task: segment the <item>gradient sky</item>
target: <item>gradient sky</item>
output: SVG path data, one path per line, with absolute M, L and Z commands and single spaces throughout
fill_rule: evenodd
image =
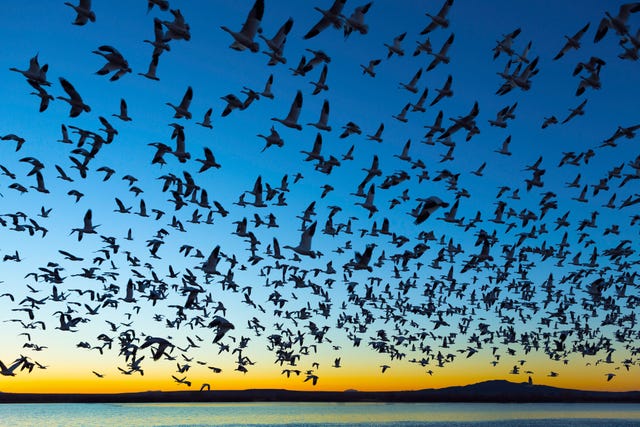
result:
M 638 180 L 623 178 L 639 176 L 637 138 L 618 138 L 613 146 L 600 146 L 619 129 L 640 124 L 636 108 L 640 84 L 637 61 L 621 59 L 621 36 L 611 30 L 596 44 L 593 37 L 606 11 L 616 16 L 621 3 L 612 1 L 557 2 L 455 1 L 448 13 L 449 27 L 419 35 L 444 2 L 373 2 L 364 20 L 370 28 L 366 35 L 328 28 L 309 40 L 302 39 L 322 15 L 313 7 L 330 8 L 331 1 L 266 1 L 261 34 L 270 38 L 289 17 L 295 20 L 284 49 L 287 64 L 267 65 L 266 44 L 259 38 L 260 52 L 230 50 L 233 38 L 219 26 L 239 31 L 254 1 L 170 1 L 191 27 L 191 40 L 170 40 L 170 50 L 160 55 L 156 82 L 142 77 L 151 60 L 154 17 L 171 22 L 172 15 L 155 7 L 147 13 L 145 1 L 93 1 L 96 21 L 74 26 L 75 12 L 61 2 L 38 1 L 5 3 L 2 31 L 0 136 L 14 134 L 26 139 L 18 152 L 14 140 L 0 140 L 0 164 L 16 176 L 0 175 L 0 213 L 7 224 L 0 228 L 0 292 L 13 294 L 0 298 L 3 334 L 0 359 L 8 366 L 22 355 L 47 367 L 0 377 L 1 392 L 103 392 L 187 389 L 171 377 L 186 378 L 195 390 L 206 382 L 216 389 L 275 388 L 331 390 L 405 390 L 458 385 L 496 378 L 594 390 L 637 390 L 639 375 L 638 297 L 638 205 L 623 207 L 622 202 L 639 198 Z M 70 81 L 92 111 L 70 119 L 68 104 L 56 98 L 42 114 L 26 78 L 8 68 L 26 69 L 34 54 L 47 68 L 50 95 L 65 96 L 58 77 Z M 185 171 L 230 213 L 225 218 L 215 211 L 212 224 L 203 223 L 209 211 L 190 202 L 177 211 L 160 177 L 172 174 L 183 180 Z M 105 135 L 99 117 L 105 117 L 119 133 L 89 162 L 88 176 L 82 179 L 69 157 L 80 158 L 77 135 L 69 130 L 73 144 L 60 144 L 62 124 Z M 509 56 L 492 57 L 496 42 L 520 27 L 513 49 L 520 56 L 532 42 L 526 57 L 511 56 L 510 72 L 522 61 L 538 60 L 529 91 L 517 88 L 498 96 Z M 86 310 L 102 304 L 70 289 L 89 289 L 104 295 L 106 286 L 117 285 L 122 299 L 129 279 L 153 286 L 167 285 L 167 298 L 153 306 L 146 298 L 151 287 L 135 292 L 137 302 L 102 308 L 93 316 Z M 309 322 L 328 330 L 323 340 L 294 366 L 280 365 L 267 337 L 285 330 L 304 333 L 304 346 L 314 343 Z M 117 337 L 130 328 L 143 345 L 145 336 L 162 337 L 175 345 L 169 357 L 153 362 L 150 347 L 137 350 L 145 374 L 122 375 L 130 361 L 120 354 Z M 453 159 L 442 161 L 449 148 L 435 137 L 435 145 L 420 143 L 441 110 L 446 129 L 478 103 L 477 134 L 465 142 L 466 130 L 452 133 Z M 275 206 L 277 196 L 262 208 L 234 204 L 259 178 L 276 189 L 287 174 L 286 206 Z M 305 124 L 318 121 L 324 100 L 330 101 L 329 132 L 322 132 L 322 157 L 341 160 L 327 175 L 300 151 L 311 151 L 318 130 Z M 286 260 L 302 278 L 326 291 L 331 305 L 327 318 L 317 309 L 324 298 L 294 284 L 291 267 L 284 275 L 267 252 L 276 237 Z M 301 232 L 300 214 L 314 201 L 317 227 L 311 247 L 323 256 L 292 261 Z M 114 46 L 127 60 L 132 71 L 116 81 L 96 74 L 106 61 L 92 52 L 102 45 Z M 165 165 L 151 164 L 157 141 L 175 148 L 170 123 L 183 125 L 190 159 L 184 163 L 168 152 Z M 322 63 L 301 77 L 291 74 L 302 56 L 312 58 L 309 48 L 328 54 L 327 90 L 312 96 Z M 374 178 L 376 212 L 370 219 L 354 194 L 376 155 L 383 174 Z M 227 93 L 241 97 L 245 87 L 261 92 L 272 74 L 274 99 L 262 98 L 221 118 Z M 606 61 L 599 74 L 601 88 L 574 94 L 586 72 L 573 76 L 574 67 L 594 56 Z M 169 326 L 186 300 L 182 278 L 189 268 L 204 290 L 177 328 Z M 236 326 L 219 342 L 230 347 L 220 354 L 209 324 L 218 301 L 227 307 L 226 319 Z M 489 249 L 493 259 L 463 273 L 463 266 L 482 249 L 475 243 L 480 229 L 496 236 Z M 436 53 L 452 33 L 449 61 L 425 71 L 434 56 L 412 51 L 428 37 Z M 449 203 L 419 225 L 408 214 L 430 195 Z M 270 119 L 285 117 L 298 90 L 304 95 L 298 132 Z M 390 258 L 423 243 L 421 232 L 434 234 L 425 252 L 403 269 Z M 236 265 L 223 258 L 217 267 L 222 274 L 206 278 L 201 266 L 217 245 Z M 193 88 L 192 119 L 175 118 L 169 103 L 178 104 L 188 87 Z M 56 266 L 65 280 L 55 285 L 67 298 L 56 302 L 41 269 Z M 394 119 L 407 103 L 414 103 L 427 87 L 426 112 L 408 112 L 406 124 Z M 259 242 L 253 259 L 246 238 L 231 234 L 243 217 Z M 580 47 L 553 61 L 567 39 L 589 23 Z M 343 267 L 374 243 L 370 271 Z M 502 128 L 489 125 L 500 109 L 517 103 L 515 118 Z M 81 226 L 89 208 L 98 231 L 79 240 L 70 230 Z M 85 319 L 74 332 L 58 330 L 60 311 Z M 29 158 L 39 159 L 48 194 L 36 191 Z M 409 240 L 398 248 L 390 235 L 371 235 L 373 223 L 380 227 L 386 217 L 392 232 Z M 553 115 L 561 121 L 586 99 L 585 115 L 541 129 L 544 119 Z M 333 205 L 342 208 L 332 217 L 335 228 L 350 221 L 353 234 L 323 232 Z M 386 45 L 403 32 L 405 55 L 388 58 Z M 505 224 L 493 223 L 499 188 L 504 186 Z M 137 216 L 140 200 L 165 213 L 159 220 Z M 198 173 L 207 146 L 222 167 Z M 258 134 L 268 134 L 273 125 L 285 143 L 267 148 Z M 565 152 L 585 153 L 592 149 L 595 156 L 559 167 Z M 383 330 L 399 357 L 373 349 Z M 450 75 L 454 95 L 428 106 Z M 386 177 L 405 171 L 410 179 L 388 189 L 380 187 Z M 441 219 L 458 199 L 462 227 Z M 237 371 L 240 338 L 251 338 L 241 353 L 255 363 Z M 147 244 L 162 228 L 167 232 L 154 259 Z M 540 157 L 542 187 L 525 188 Z M 270 213 L 276 216 L 277 229 L 251 223 L 255 213 L 266 220 Z M 102 351 L 77 347 L 80 342 L 99 347 L 101 333 L 115 341 Z M 239 291 L 223 290 L 220 280 L 231 269 Z M 440 250 L 459 246 L 462 252 L 435 265 Z M 397 158 L 409 139 L 411 161 L 422 161 L 425 169 Z M 360 65 L 381 58 L 374 78 L 363 74 Z M 348 121 L 358 124 L 363 134 L 339 138 Z M 269 298 L 275 288 L 287 301 L 279 314 Z M 132 122 L 116 119 L 121 98 L 127 102 Z M 457 186 L 435 178 L 445 169 L 459 175 Z M 401 88 L 422 68 L 416 94 Z M 541 198 L 549 191 L 554 205 L 541 219 Z M 629 253 L 615 262 L 605 251 L 621 245 Z M 47 300 L 28 317 L 26 297 Z M 211 107 L 213 130 L 196 125 Z M 115 237 L 119 252 L 106 251 L 103 236 Z M 553 275 L 553 298 L 546 303 L 544 284 Z M 539 339 L 539 349 L 527 349 L 522 334 Z M 384 122 L 382 143 L 366 139 Z M 364 3 L 349 0 L 342 11 L 347 16 Z M 504 338 L 509 318 L 517 336 L 512 343 Z M 640 16 L 629 16 L 630 34 L 638 32 Z M 500 289 L 495 305 L 481 302 L 494 289 Z M 250 298 L 265 311 L 244 304 L 246 287 L 251 287 Z M 496 153 L 509 135 L 511 156 Z M 265 329 L 258 334 L 246 324 L 255 317 Z M 98 169 L 104 165 L 116 170 L 108 182 Z M 555 230 L 557 218 L 568 212 L 568 226 Z M 344 315 L 357 318 L 361 326 L 339 324 Z M 130 214 L 117 213 L 116 197 L 132 210 Z M 32 219 L 49 231 L 29 234 Z M 597 211 L 596 227 L 578 228 Z M 133 193 L 125 175 L 133 176 L 141 193 Z M 77 276 L 93 266 L 99 279 Z M 184 224 L 185 233 L 170 226 L 172 216 Z M 436 354 L 456 356 L 439 367 Z M 316 386 L 305 380 L 308 369 L 319 378 Z M 504 250 L 514 249 L 516 260 L 508 265 Z M 83 261 L 66 260 L 59 250 L 78 255 Z M 186 373 L 176 373 L 176 363 L 192 365 Z M 74 180 L 58 179 L 57 164 Z M 529 211 L 538 217 L 527 222 L 517 216 Z M 195 209 L 203 215 L 200 223 L 189 222 Z M 521 286 L 528 285 L 534 294 L 526 301 Z M 301 354 L 301 342 L 291 342 L 291 352 Z M 598 350 L 590 356 L 580 349 L 586 344 Z M 188 257 L 179 251 L 183 245 L 194 246 Z M 464 229 L 479 212 L 483 221 Z M 605 279 L 596 297 L 592 283 Z M 28 190 L 23 194 L 10 186 L 17 182 Z M 361 302 L 371 282 L 373 297 Z M 578 189 L 566 186 L 580 174 Z M 576 201 L 585 185 L 587 202 Z M 68 192 L 74 190 L 84 194 L 78 202 Z M 189 338 L 200 346 L 184 351 Z M 384 252 L 387 259 L 380 266 L 372 266 Z M 482 177 L 471 174 L 486 162 Z M 52 209 L 48 218 L 40 217 L 41 208 Z M 140 266 L 132 265 L 126 253 L 139 259 Z M 423 311 L 402 313 L 409 304 Z M 602 178 L 608 188 L 593 192 Z M 199 315 L 205 326 L 189 325 Z M 334 189 L 321 199 L 325 183 Z M 47 329 L 27 327 L 40 320 Z M 301 370 L 287 378 L 282 369 Z M 604 207 L 615 193 L 614 209 Z M 544 260 L 540 248 L 554 251 Z M 342 158 L 353 146 L 353 160 Z M 170 264 L 179 277 L 168 278 Z M 569 246 L 560 251 L 564 232 Z M 596 263 L 587 266 L 595 247 Z M 439 316 L 449 325 L 436 327 Z M 206 259 L 191 257 L 199 249 Z M 325 272 L 329 261 L 337 273 Z M 414 283 L 402 296 L 402 285 Z M 130 228 L 134 240 L 124 240 Z

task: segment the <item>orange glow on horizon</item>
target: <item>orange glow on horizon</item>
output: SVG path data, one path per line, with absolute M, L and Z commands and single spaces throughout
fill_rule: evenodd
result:
M 106 373 L 100 379 L 89 371 L 68 375 L 63 371 L 53 369 L 12 377 L 0 377 L 0 391 L 7 393 L 60 393 L 95 394 L 130 393 L 152 391 L 198 391 L 205 382 L 214 390 L 283 389 L 298 391 L 343 391 L 347 390 L 370 391 L 403 391 L 446 388 L 452 386 L 462 386 L 490 380 L 505 380 L 513 382 L 526 382 L 530 374 L 534 384 L 563 388 L 596 391 L 638 391 L 638 383 L 633 371 L 627 372 L 615 371 L 616 375 L 610 382 L 606 380 L 606 368 L 600 373 L 594 373 L 592 367 L 565 365 L 558 365 L 553 369 L 559 376 L 551 377 L 548 370 L 548 365 L 529 362 L 523 366 L 522 372 L 517 375 L 508 373 L 507 363 L 494 367 L 466 359 L 456 362 L 455 366 L 439 368 L 429 365 L 422 367 L 416 364 L 395 363 L 383 374 L 378 370 L 373 371 L 370 365 L 351 366 L 345 365 L 338 369 L 328 366 L 321 367 L 316 373 L 319 378 L 316 386 L 304 381 L 306 377 L 303 369 L 299 376 L 292 373 L 290 379 L 283 375 L 275 376 L 273 371 L 257 368 L 246 374 L 225 371 L 221 374 L 214 374 L 202 367 L 195 367 L 185 374 L 173 373 L 177 378 L 185 378 L 191 382 L 191 387 L 176 382 L 162 369 L 151 366 L 145 371 L 145 375 L 123 375 L 117 371 Z M 523 373 L 530 368 L 533 374 Z M 428 375 L 430 369 L 434 374 Z

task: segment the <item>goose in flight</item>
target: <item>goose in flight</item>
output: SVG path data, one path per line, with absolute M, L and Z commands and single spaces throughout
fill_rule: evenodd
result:
M 476 125 L 475 119 L 479 113 L 479 105 L 476 100 L 470 111 L 467 115 L 456 118 L 450 118 L 450 120 L 454 122 L 442 135 L 440 135 L 438 139 L 443 140 L 450 136 L 455 132 L 461 129 L 465 129 L 471 132 Z
M 320 50 L 315 50 L 307 48 L 305 50 L 313 54 L 313 57 L 307 61 L 305 63 L 303 67 L 303 73 L 305 74 L 313 69 L 317 65 L 324 63 L 330 63 L 331 59 L 324 51 Z
M 88 21 L 95 22 L 96 18 L 95 13 L 91 9 L 91 0 L 80 0 L 78 5 L 75 5 L 69 2 L 65 2 L 64 4 L 74 9 L 77 15 L 73 23 L 72 24 L 80 26 L 85 25 Z
M 272 66 L 278 63 L 286 64 L 286 58 L 284 58 L 283 53 L 287 36 L 291 30 L 294 22 L 291 16 L 279 29 L 272 39 L 267 39 L 264 35 L 260 34 L 258 37 L 265 41 L 270 51 L 262 51 L 271 58 L 267 65 Z
M 304 381 L 304 382 L 311 381 L 312 381 L 312 385 L 315 386 L 317 383 L 319 377 L 316 375 L 312 373 L 307 373 L 307 375 Z
M 176 123 L 172 123 L 168 126 L 174 127 L 174 130 L 172 134 L 171 138 L 176 140 L 176 146 L 175 150 L 169 150 L 170 153 L 177 157 L 180 163 L 186 163 L 187 160 L 191 158 L 191 154 L 186 151 L 186 141 L 184 131 L 184 127 Z M 160 143 L 159 152 L 166 148 L 161 146 L 165 144 Z
M 67 94 L 69 98 L 58 96 L 57 98 L 65 101 L 70 104 L 71 107 L 69 115 L 73 118 L 79 116 L 83 112 L 90 112 L 91 110 L 90 106 L 84 103 L 81 97 L 74 87 L 67 80 L 62 77 L 59 78 L 60 83 Z
M 100 225 L 92 225 L 92 213 L 91 209 L 88 209 L 85 214 L 83 220 L 83 228 L 72 228 L 71 234 L 77 231 L 78 235 L 78 241 L 81 241 L 85 233 L 86 234 L 97 234 L 97 231 L 95 229 Z
M 259 175 L 257 178 L 251 191 L 245 191 L 246 194 L 250 194 L 254 196 L 254 200 L 253 203 L 249 202 L 244 203 L 251 204 L 255 207 L 267 207 L 263 200 L 263 190 L 262 177 Z
M 486 162 L 483 162 L 477 169 L 471 172 L 473 174 L 479 177 L 482 177 L 483 175 L 483 170 L 484 170 L 486 166 Z
M 36 174 L 37 186 L 31 186 L 31 188 L 33 188 L 37 191 L 43 193 L 49 193 L 49 191 L 46 187 L 44 181 L 43 174 L 39 171 L 38 171 L 34 174 Z
M 561 49 L 552 60 L 557 60 L 561 58 L 567 52 L 572 49 L 576 49 L 576 50 L 580 48 L 580 40 L 584 34 L 588 29 L 591 23 L 587 23 L 587 24 L 571 37 L 565 36 L 567 40 L 563 47 Z
M 25 142 L 26 142 L 26 139 L 15 134 L 11 133 L 0 137 L 0 140 L 7 141 L 12 141 L 16 142 L 16 152 L 20 150 Z
M 545 117 L 541 126 L 542 129 L 544 129 L 551 125 L 556 124 L 558 123 L 558 119 L 554 116 L 553 115 L 549 117 Z
M 314 89 L 312 93 L 312 95 L 316 95 L 320 93 L 321 91 L 330 89 L 326 83 L 326 81 L 328 69 L 327 65 L 325 64 L 322 69 L 319 78 L 317 82 L 308 82 L 313 85 L 314 85 Z
M 147 72 L 143 73 L 138 73 L 138 75 L 140 75 L 151 80 L 158 81 L 159 81 L 159 79 L 156 74 L 156 72 L 159 61 L 160 54 L 153 54 L 152 57 L 151 61 L 149 64 Z
M 293 129 L 302 130 L 302 125 L 298 124 L 298 120 L 302 106 L 303 99 L 302 92 L 298 90 L 287 116 L 285 119 L 274 118 L 270 119 L 279 122 L 288 127 Z
M 601 88 L 601 83 L 600 79 L 599 74 L 595 73 L 591 73 L 590 75 L 586 77 L 580 76 L 580 82 L 576 91 L 574 95 L 578 96 L 582 95 L 589 87 L 597 90 Z
M 27 70 L 20 70 L 13 67 L 9 68 L 9 70 L 21 73 L 29 82 L 33 82 L 40 86 L 49 86 L 52 84 L 46 80 L 46 74 L 48 70 L 48 64 L 44 64 L 43 66 L 39 66 L 38 55 L 37 53 L 35 56 L 31 58 L 29 62 L 29 66 Z
M 310 39 L 316 36 L 330 25 L 337 29 L 342 28 L 342 17 L 341 12 L 347 0 L 334 0 L 334 1 L 330 9 L 322 9 L 318 7 L 314 7 L 314 9 L 320 12 L 323 16 L 302 38 L 306 40 Z
M 580 105 L 575 108 L 569 109 L 570 110 L 570 114 L 560 123 L 564 124 L 568 122 L 573 118 L 579 115 L 584 115 L 585 113 L 584 108 L 588 100 L 586 98 Z
M 414 223 L 418 225 L 427 220 L 433 212 L 442 207 L 448 207 L 449 203 L 445 202 L 436 196 L 431 196 L 425 199 L 418 199 L 421 203 L 419 207 L 418 213 L 415 218 Z
M 510 106 L 505 106 L 498 112 L 495 120 L 488 120 L 489 124 L 492 126 L 503 128 L 506 128 L 508 119 L 514 119 L 515 115 L 514 113 L 518 103 L 516 102 Z
M 415 104 L 411 104 L 411 111 L 414 112 L 422 112 L 422 113 L 426 112 L 426 108 L 424 107 L 424 103 L 425 103 L 428 96 L 428 87 L 425 87 L 418 100 Z
M 372 218 L 373 214 L 379 210 L 374 204 L 375 188 L 374 184 L 371 184 L 368 191 L 364 202 L 358 202 L 354 203 L 363 207 L 369 212 L 368 218 Z
M 401 122 L 406 123 L 408 122 L 406 115 L 412 105 L 411 103 L 407 103 L 403 108 L 400 113 L 396 115 L 392 115 L 392 117 Z
M 174 17 L 174 21 L 162 21 L 162 23 L 167 29 L 165 36 L 165 38 L 178 40 L 182 40 L 189 41 L 191 37 L 189 24 L 186 23 L 184 17 L 179 9 L 171 9 L 170 11 Z
M 26 360 L 27 359 L 23 356 L 15 361 L 8 367 L 1 361 L 0 362 L 0 375 L 7 376 L 14 376 L 16 375 L 14 371 L 18 368 L 22 366 Z
M 92 53 L 99 55 L 106 59 L 107 63 L 95 73 L 99 75 L 105 75 L 113 71 L 116 71 L 109 80 L 114 82 L 127 73 L 131 72 L 128 62 L 120 52 L 112 46 L 106 45 L 102 45 L 96 50 L 92 51 Z
M 442 126 L 443 112 L 444 111 L 440 110 L 435 120 L 433 125 L 425 125 L 424 127 L 429 129 L 428 133 L 424 136 L 425 140 L 430 141 L 437 134 L 435 133 L 441 132 L 439 133 L 445 132 L 445 130 Z
M 236 95 L 232 94 L 228 94 L 220 98 L 224 100 L 227 104 L 220 116 L 225 117 L 230 114 L 233 110 L 237 109 L 244 110 L 244 102 L 239 99 Z
M 431 42 L 429 38 L 426 38 L 425 41 L 421 42 L 417 41 L 416 44 L 417 44 L 416 48 L 413 53 L 413 56 L 417 56 L 422 52 L 429 54 L 432 52 L 432 46 Z
M 116 203 L 118 207 L 118 209 L 115 209 L 114 212 L 116 212 L 126 214 L 131 212 L 131 207 L 126 207 L 122 201 L 120 199 L 116 197 L 115 200 Z
M 115 170 L 107 166 L 105 166 L 98 168 L 97 171 L 106 173 L 103 179 L 103 181 L 105 181 L 109 180 L 111 176 L 115 173 Z
M 159 360 L 162 356 L 166 354 L 168 348 L 172 350 L 175 346 L 168 340 L 164 338 L 160 337 L 147 336 L 144 343 L 139 346 L 139 349 L 143 349 L 153 345 L 158 345 L 155 349 L 152 346 L 152 356 L 154 361 Z
M 299 244 L 295 247 L 287 245 L 283 246 L 283 248 L 290 249 L 294 251 L 297 254 L 310 257 L 315 259 L 317 255 L 316 252 L 311 249 L 312 239 L 315 233 L 317 225 L 317 221 L 314 221 L 310 226 L 303 230 Z
M 513 31 L 503 36 L 502 40 L 498 41 L 496 46 L 492 49 L 494 53 L 493 56 L 494 61 L 502 53 L 506 54 L 511 57 L 514 53 L 512 46 L 515 39 L 521 32 L 521 28 L 517 28 Z
M 175 381 L 176 383 L 180 384 L 184 384 L 189 387 L 191 387 L 192 384 L 191 381 L 190 381 L 186 379 L 186 376 L 182 378 L 177 378 L 176 376 L 172 375 L 172 377 Z
M 205 274 L 209 275 L 214 274 L 219 274 L 221 273 L 217 270 L 217 266 L 221 259 L 220 252 L 220 247 L 218 244 L 212 251 L 207 259 L 203 264 L 201 268 Z
M 364 252 L 360 253 L 356 251 L 354 256 L 355 260 L 349 264 L 349 267 L 355 270 L 366 270 L 372 273 L 373 269 L 369 264 L 371 260 L 374 247 L 377 246 L 374 244 L 367 244 Z
M 369 140 L 375 141 L 379 143 L 383 142 L 382 141 L 382 134 L 384 130 L 384 123 L 381 123 L 376 131 L 373 135 L 366 135 L 366 138 Z
M 300 152 L 308 156 L 303 160 L 308 161 L 317 160 L 321 162 L 324 160 L 321 154 L 322 144 L 322 135 L 319 133 L 317 133 L 311 152 L 303 150 Z
M 374 67 L 380 64 L 382 60 L 378 59 L 372 59 L 374 60 L 370 60 L 366 66 L 361 64 L 360 65 L 360 66 L 363 70 L 363 75 L 366 74 L 372 77 L 375 77 L 376 73 L 374 70 Z
M 284 145 L 284 140 L 280 136 L 273 125 L 270 130 L 270 134 L 268 136 L 261 134 L 256 135 L 266 140 L 266 144 L 260 152 L 264 152 L 268 148 L 274 145 L 281 147 Z
M 234 32 L 225 26 L 221 26 L 221 29 L 229 33 L 234 38 L 234 42 L 229 47 L 234 50 L 241 51 L 248 49 L 252 52 L 255 53 L 259 51 L 259 45 L 254 39 L 257 33 L 262 31 L 260 27 L 264 12 L 264 0 L 256 0 L 245 21 L 240 32 Z
M 447 19 L 447 15 L 450 8 L 453 4 L 453 0 L 445 0 L 445 2 L 438 13 L 435 15 L 426 14 L 430 19 L 431 17 L 431 21 L 420 33 L 420 35 L 425 35 L 438 28 L 438 27 L 447 28 L 449 27 L 449 20 Z
M 207 326 L 212 329 L 216 330 L 216 335 L 214 336 L 213 343 L 217 343 L 226 335 L 228 331 L 236 328 L 230 321 L 223 317 L 218 315 L 214 315 L 212 319 Z
M 599 73 L 603 65 L 607 65 L 605 61 L 598 57 L 593 56 L 586 62 L 579 62 L 574 69 L 572 75 L 575 76 L 585 70 L 590 73 L 600 74 Z
M 360 135 L 362 132 L 360 126 L 355 123 L 351 121 L 350 121 L 346 123 L 346 125 L 342 127 L 344 130 L 339 136 L 339 138 L 343 139 L 348 137 L 353 134 L 355 134 Z
M 384 46 L 388 48 L 387 59 L 388 59 L 395 54 L 399 56 L 404 56 L 404 50 L 401 45 L 401 43 L 404 39 L 406 35 L 406 31 L 397 36 L 393 40 L 393 44 L 391 45 L 385 43 Z
M 627 21 L 631 13 L 635 13 L 640 11 L 640 2 L 634 2 L 621 5 L 617 16 L 612 16 L 609 12 L 605 12 L 605 16 L 601 21 L 596 32 L 594 39 L 594 43 L 599 42 L 606 34 L 609 28 L 613 29 L 619 36 L 625 36 L 629 34 L 629 29 L 627 23 Z
M 454 40 L 454 34 L 453 32 L 445 42 L 438 53 L 430 52 L 430 55 L 434 56 L 434 58 L 431 62 L 426 69 L 427 72 L 435 68 L 440 62 L 447 64 L 450 62 L 450 58 L 447 55 L 448 51 Z
M 266 98 L 270 99 L 274 99 L 274 96 L 271 90 L 271 89 L 273 82 L 273 74 L 271 74 L 267 80 L 267 81 L 263 90 L 259 95 Z
M 132 121 L 132 119 L 128 114 L 128 109 L 127 104 L 124 98 L 121 98 L 120 103 L 120 110 L 118 114 L 112 114 L 112 116 L 116 117 L 123 121 Z
M 408 139 L 403 147 L 403 148 L 400 155 L 394 154 L 393 157 L 395 157 L 399 159 L 404 161 L 411 162 L 411 156 L 409 155 L 409 151 L 411 144 L 411 139 Z
M 512 154 L 509 150 L 509 145 L 511 141 L 511 135 L 509 135 L 503 142 L 501 146 L 498 150 L 493 151 L 503 155 L 509 156 Z
M 166 38 L 163 29 L 162 25 L 162 21 L 158 18 L 154 18 L 154 41 L 146 39 L 142 41 L 150 44 L 154 47 L 152 55 L 159 55 L 163 53 L 163 51 L 170 51 L 170 46 L 168 42 L 171 38 Z
M 453 96 L 453 92 L 451 88 L 452 84 L 452 75 L 449 75 L 443 87 L 435 90 L 439 93 L 438 94 L 433 100 L 430 104 L 430 106 L 433 106 L 445 97 L 451 97 Z
M 399 83 L 400 87 L 404 88 L 410 92 L 416 94 L 418 91 L 417 83 L 421 76 L 422 72 L 422 68 L 419 68 L 412 78 L 409 83 Z
M 166 103 L 166 105 L 171 106 L 175 111 L 174 118 L 182 118 L 191 119 L 192 115 L 188 110 L 193 96 L 193 91 L 191 86 L 188 87 L 179 105 L 175 105 L 169 102 Z
M 30 94 L 40 97 L 39 112 L 44 112 L 48 107 L 50 102 L 54 100 L 54 97 L 50 94 L 41 86 L 37 83 L 31 80 L 26 80 L 37 92 L 30 92 Z
M 203 164 L 201 168 L 200 168 L 198 172 L 201 173 L 213 167 L 219 169 L 221 166 L 216 160 L 212 152 L 208 147 L 204 147 L 205 159 L 197 159 L 195 160 Z
M 354 30 L 365 36 L 368 32 L 368 25 L 364 21 L 365 15 L 369 10 L 373 2 L 369 2 L 361 6 L 356 7 L 352 13 L 348 18 L 342 14 L 342 16 L 344 23 L 344 34 L 345 40 Z
M 306 58 L 303 54 L 302 56 L 296 67 L 297 68 L 289 68 L 289 70 L 293 72 L 291 73 L 295 76 L 304 76 L 306 73 L 305 69 L 306 63 Z
M 213 129 L 213 127 L 211 123 L 211 117 L 213 109 L 209 108 L 205 113 L 204 117 L 202 122 L 197 122 L 195 123 L 199 125 L 206 128 Z
M 308 123 L 307 125 L 316 127 L 318 129 L 324 131 L 331 131 L 332 127 L 328 125 L 329 107 L 329 100 L 324 100 L 319 120 L 315 123 Z

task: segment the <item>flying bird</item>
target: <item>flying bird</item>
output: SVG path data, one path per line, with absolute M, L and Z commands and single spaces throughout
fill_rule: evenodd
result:
M 60 77 L 59 80 L 62 87 L 69 97 L 65 97 L 59 96 L 56 98 L 66 101 L 71 107 L 69 116 L 73 118 L 79 116 L 83 111 L 89 113 L 91 110 L 90 106 L 84 103 L 81 97 L 74 87 L 64 78 Z
M 591 23 L 588 23 L 583 27 L 571 37 L 565 36 L 567 40 L 563 47 L 561 49 L 552 60 L 558 60 L 571 49 L 576 49 L 576 50 L 580 48 L 580 40 L 585 33 L 588 29 Z
M 87 24 L 85 23 L 90 22 L 96 22 L 96 17 L 95 13 L 91 9 L 91 0 L 79 0 L 79 4 L 75 5 L 69 2 L 65 2 L 64 4 L 74 9 L 76 13 L 76 17 L 72 24 L 80 26 Z
M 421 36 L 427 34 L 433 31 L 439 27 L 445 28 L 449 28 L 449 20 L 447 19 L 447 15 L 451 6 L 453 5 L 453 0 L 445 0 L 444 4 L 436 15 L 431 15 L 427 13 L 426 15 L 431 18 L 431 22 L 420 32 Z
M 332 26 L 337 29 L 342 28 L 342 17 L 341 12 L 347 0 L 334 0 L 334 1 L 330 9 L 322 9 L 318 7 L 314 7 L 314 9 L 321 13 L 322 17 L 303 37 L 305 40 L 310 39 L 316 36 L 321 32 L 330 26 Z
M 97 231 L 95 229 L 100 225 L 93 225 L 92 220 L 92 210 L 88 209 L 85 214 L 83 220 L 83 228 L 72 228 L 71 234 L 77 231 L 78 235 L 78 241 L 81 241 L 85 234 L 97 234 Z
M 177 106 L 169 102 L 166 103 L 166 105 L 170 106 L 174 109 L 175 113 L 173 117 L 176 118 L 182 118 L 191 119 L 192 115 L 189 109 L 193 96 L 193 89 L 189 85 L 181 101 Z
M 255 53 L 259 51 L 259 44 L 254 40 L 257 33 L 262 32 L 260 27 L 264 12 L 264 0 L 256 0 L 245 21 L 240 32 L 234 32 L 225 26 L 221 26 L 222 29 L 230 34 L 234 38 L 234 42 L 229 47 L 235 50 L 242 51 L 248 49 L 252 52 Z
M 293 129 L 302 130 L 302 126 L 298 123 L 298 119 L 301 111 L 303 99 L 302 92 L 298 90 L 294 99 L 291 105 L 288 115 L 284 119 L 274 118 L 270 119 L 279 122 L 285 126 Z

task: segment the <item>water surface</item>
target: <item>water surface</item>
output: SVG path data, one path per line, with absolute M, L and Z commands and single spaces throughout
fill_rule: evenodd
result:
M 543 426 L 552 425 L 575 426 L 640 426 L 640 404 L 512 404 L 462 403 L 237 403 L 151 403 L 146 404 L 10 404 L 0 405 L 0 426 L 7 426 L 133 426 L 230 426 L 251 425 L 268 426 L 293 425 L 309 426 L 330 424 L 337 426 L 399 425 L 406 426 Z

